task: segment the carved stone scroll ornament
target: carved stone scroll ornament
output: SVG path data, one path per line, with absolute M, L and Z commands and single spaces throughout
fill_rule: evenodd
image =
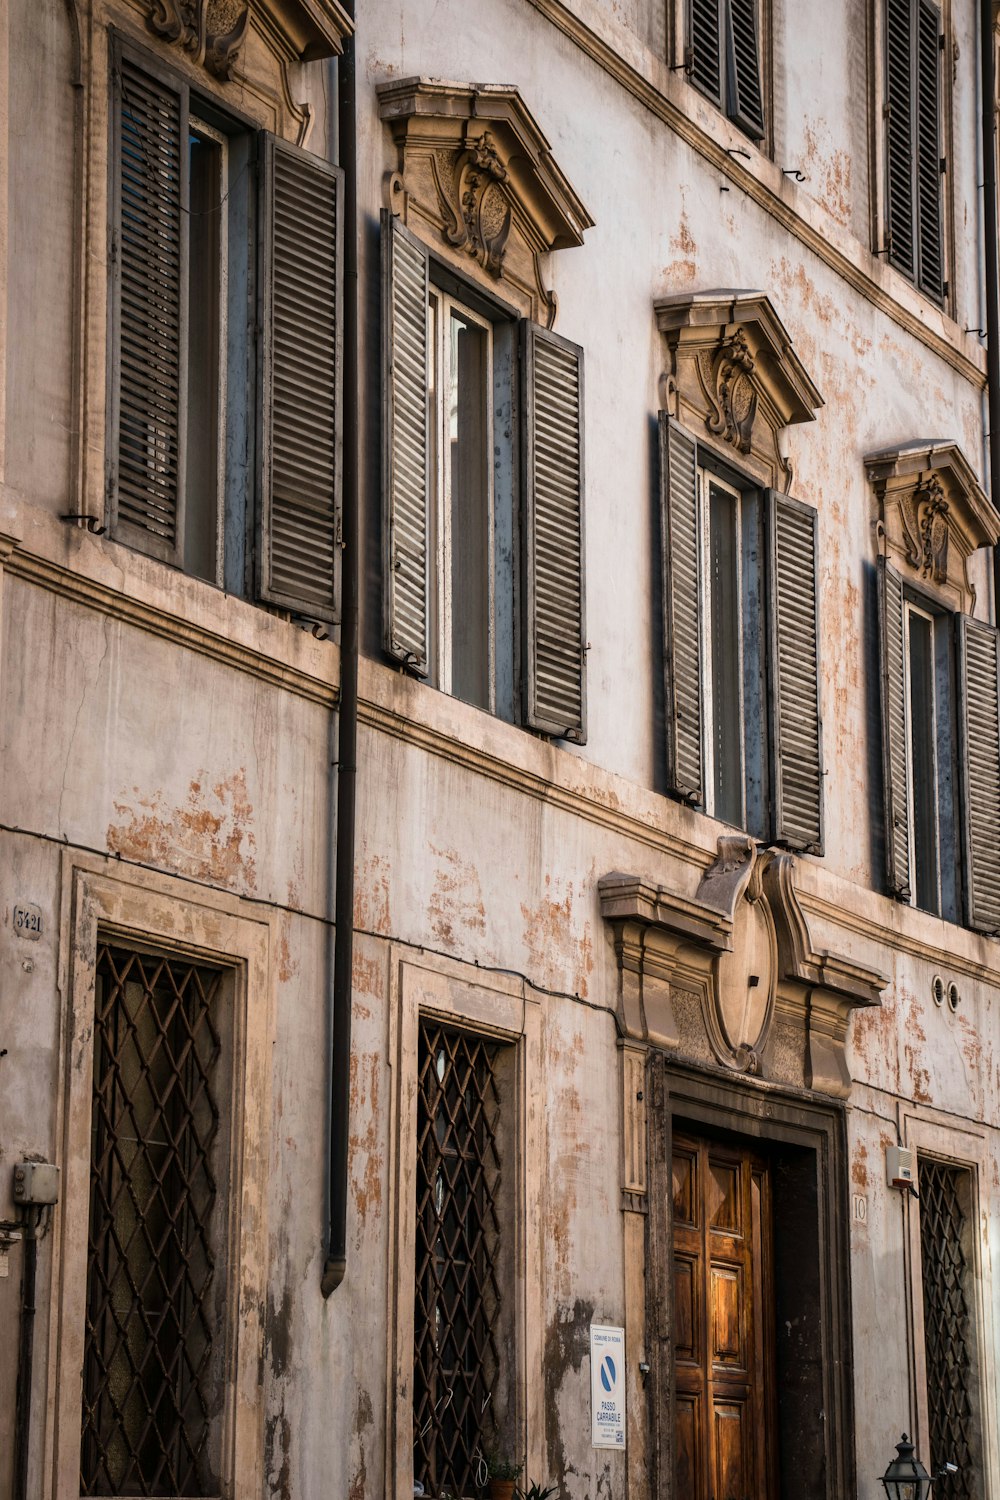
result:
M 742 455 L 751 452 L 753 427 L 758 405 L 758 396 L 753 381 L 755 362 L 743 330 L 739 328 L 732 338 L 723 341 L 715 352 L 701 352 L 698 357 L 699 374 L 710 409 L 705 421 L 708 431 L 734 446 Z
M 193 61 L 221 80 L 228 80 L 245 39 L 249 21 L 250 7 L 246 0 L 150 0 L 148 25 L 155 34 L 180 47 L 192 57 Z
M 508 173 L 490 132 L 485 130 L 479 135 L 470 137 L 464 150 L 453 159 L 452 153 L 437 153 L 431 160 L 448 242 L 479 262 L 490 275 L 497 279 L 502 276 L 504 255 L 512 224 L 512 209 L 503 187 L 508 182 Z
M 742 1073 L 846 1098 L 852 1085 L 846 1059 L 848 1022 L 855 1007 L 877 1005 L 886 979 L 871 969 L 814 947 L 794 885 L 795 859 L 783 851 L 758 849 L 746 835 L 721 837 L 716 861 L 705 874 L 692 901 L 630 875 L 612 873 L 599 882 L 602 911 L 613 927 L 620 980 L 619 1021 L 626 1036 L 701 1061 L 709 1060 Z M 699 999 L 703 1031 L 700 1045 L 679 1023 L 678 1006 L 683 996 Z M 788 1036 L 801 1038 L 789 1048 Z

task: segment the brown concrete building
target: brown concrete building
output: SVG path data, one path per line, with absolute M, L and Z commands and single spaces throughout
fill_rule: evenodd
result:
M 11 0 L 0 8 L 0 1252 L 0 1496 L 477 1497 L 500 1459 L 565 1500 L 870 1500 L 904 1430 L 948 1500 L 1000 1497 L 997 1388 L 1000 1074 L 1000 715 L 988 403 L 1000 404 L 984 331 L 997 325 L 992 109 L 992 7 L 967 0 L 495 0 L 366 0 L 353 15 L 336 0 Z

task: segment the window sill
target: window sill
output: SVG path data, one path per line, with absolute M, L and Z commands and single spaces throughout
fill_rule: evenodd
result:
M 0 489 L 0 537 L 10 539 L 10 551 L 1 565 L 4 571 L 51 591 L 70 602 L 96 610 L 307 699 L 331 708 L 337 701 L 340 677 L 339 646 L 328 640 L 322 641 L 265 608 L 252 604 L 123 545 L 61 521 Z

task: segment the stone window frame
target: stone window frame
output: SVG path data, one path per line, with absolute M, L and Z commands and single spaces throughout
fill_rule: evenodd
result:
M 989 1190 L 996 1159 L 985 1127 L 962 1126 L 930 1109 L 916 1110 L 912 1108 L 903 1110 L 900 1125 L 903 1144 L 918 1156 L 930 1156 L 971 1173 L 972 1210 L 969 1217 L 976 1227 L 971 1234 L 976 1292 L 973 1309 L 981 1406 L 980 1425 L 983 1476 L 987 1496 L 993 1492 L 990 1480 L 1000 1462 L 1000 1434 L 997 1429 L 997 1414 L 1000 1409 L 1000 1384 L 992 1354 L 995 1344 L 994 1307 L 989 1291 L 989 1275 L 991 1230 L 995 1235 L 998 1204 Z M 927 1404 L 922 1269 L 920 1238 L 920 1207 L 907 1196 L 903 1237 L 907 1297 L 912 1341 L 909 1350 L 913 1405 L 911 1435 L 924 1462 L 929 1464 L 930 1429 Z
M 55 1497 L 79 1493 L 81 1428 L 80 1409 L 85 1323 L 91 1143 L 93 1032 L 98 934 L 202 960 L 228 971 L 223 991 L 231 1000 L 232 1088 L 230 1098 L 230 1205 L 226 1231 L 225 1410 L 221 1451 L 221 1494 L 260 1493 L 264 1483 L 264 1412 L 259 1397 L 259 1367 L 263 1354 L 262 1309 L 267 1295 L 271 1069 L 274 1032 L 273 918 L 249 914 L 237 899 L 178 879 L 67 851 L 63 858 L 60 925 L 60 990 L 66 1000 L 61 1018 L 59 1116 L 56 1130 L 62 1181 L 52 1253 L 52 1314 L 48 1342 L 46 1415 L 41 1492 Z
M 515 1116 L 511 1136 L 516 1142 L 513 1185 L 515 1256 L 515 1452 L 529 1475 L 545 1472 L 542 1264 L 542 1199 L 544 1175 L 544 1106 L 541 1003 L 522 980 L 393 944 L 390 950 L 390 1009 L 389 1068 L 394 1081 L 390 1109 L 388 1175 L 391 1207 L 389 1228 L 387 1388 L 385 1482 L 386 1500 L 411 1500 L 413 1492 L 412 1425 L 416 1225 L 415 1188 L 419 1026 L 424 1017 L 492 1039 L 515 1049 Z

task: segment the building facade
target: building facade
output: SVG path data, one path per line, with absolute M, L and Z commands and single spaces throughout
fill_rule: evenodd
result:
M 566 1499 L 869 1500 L 904 1431 L 948 1498 L 999 1495 L 997 1292 L 1000 948 L 1000 715 L 989 404 L 998 394 L 984 334 L 996 312 L 996 241 L 992 6 L 932 0 L 532 0 L 341 7 L 339 0 L 14 0 L 0 12 L 0 492 L 0 638 L 3 1033 L 0 1037 L 1 1492 L 14 1495 L 473 1497 L 502 1461 Z

